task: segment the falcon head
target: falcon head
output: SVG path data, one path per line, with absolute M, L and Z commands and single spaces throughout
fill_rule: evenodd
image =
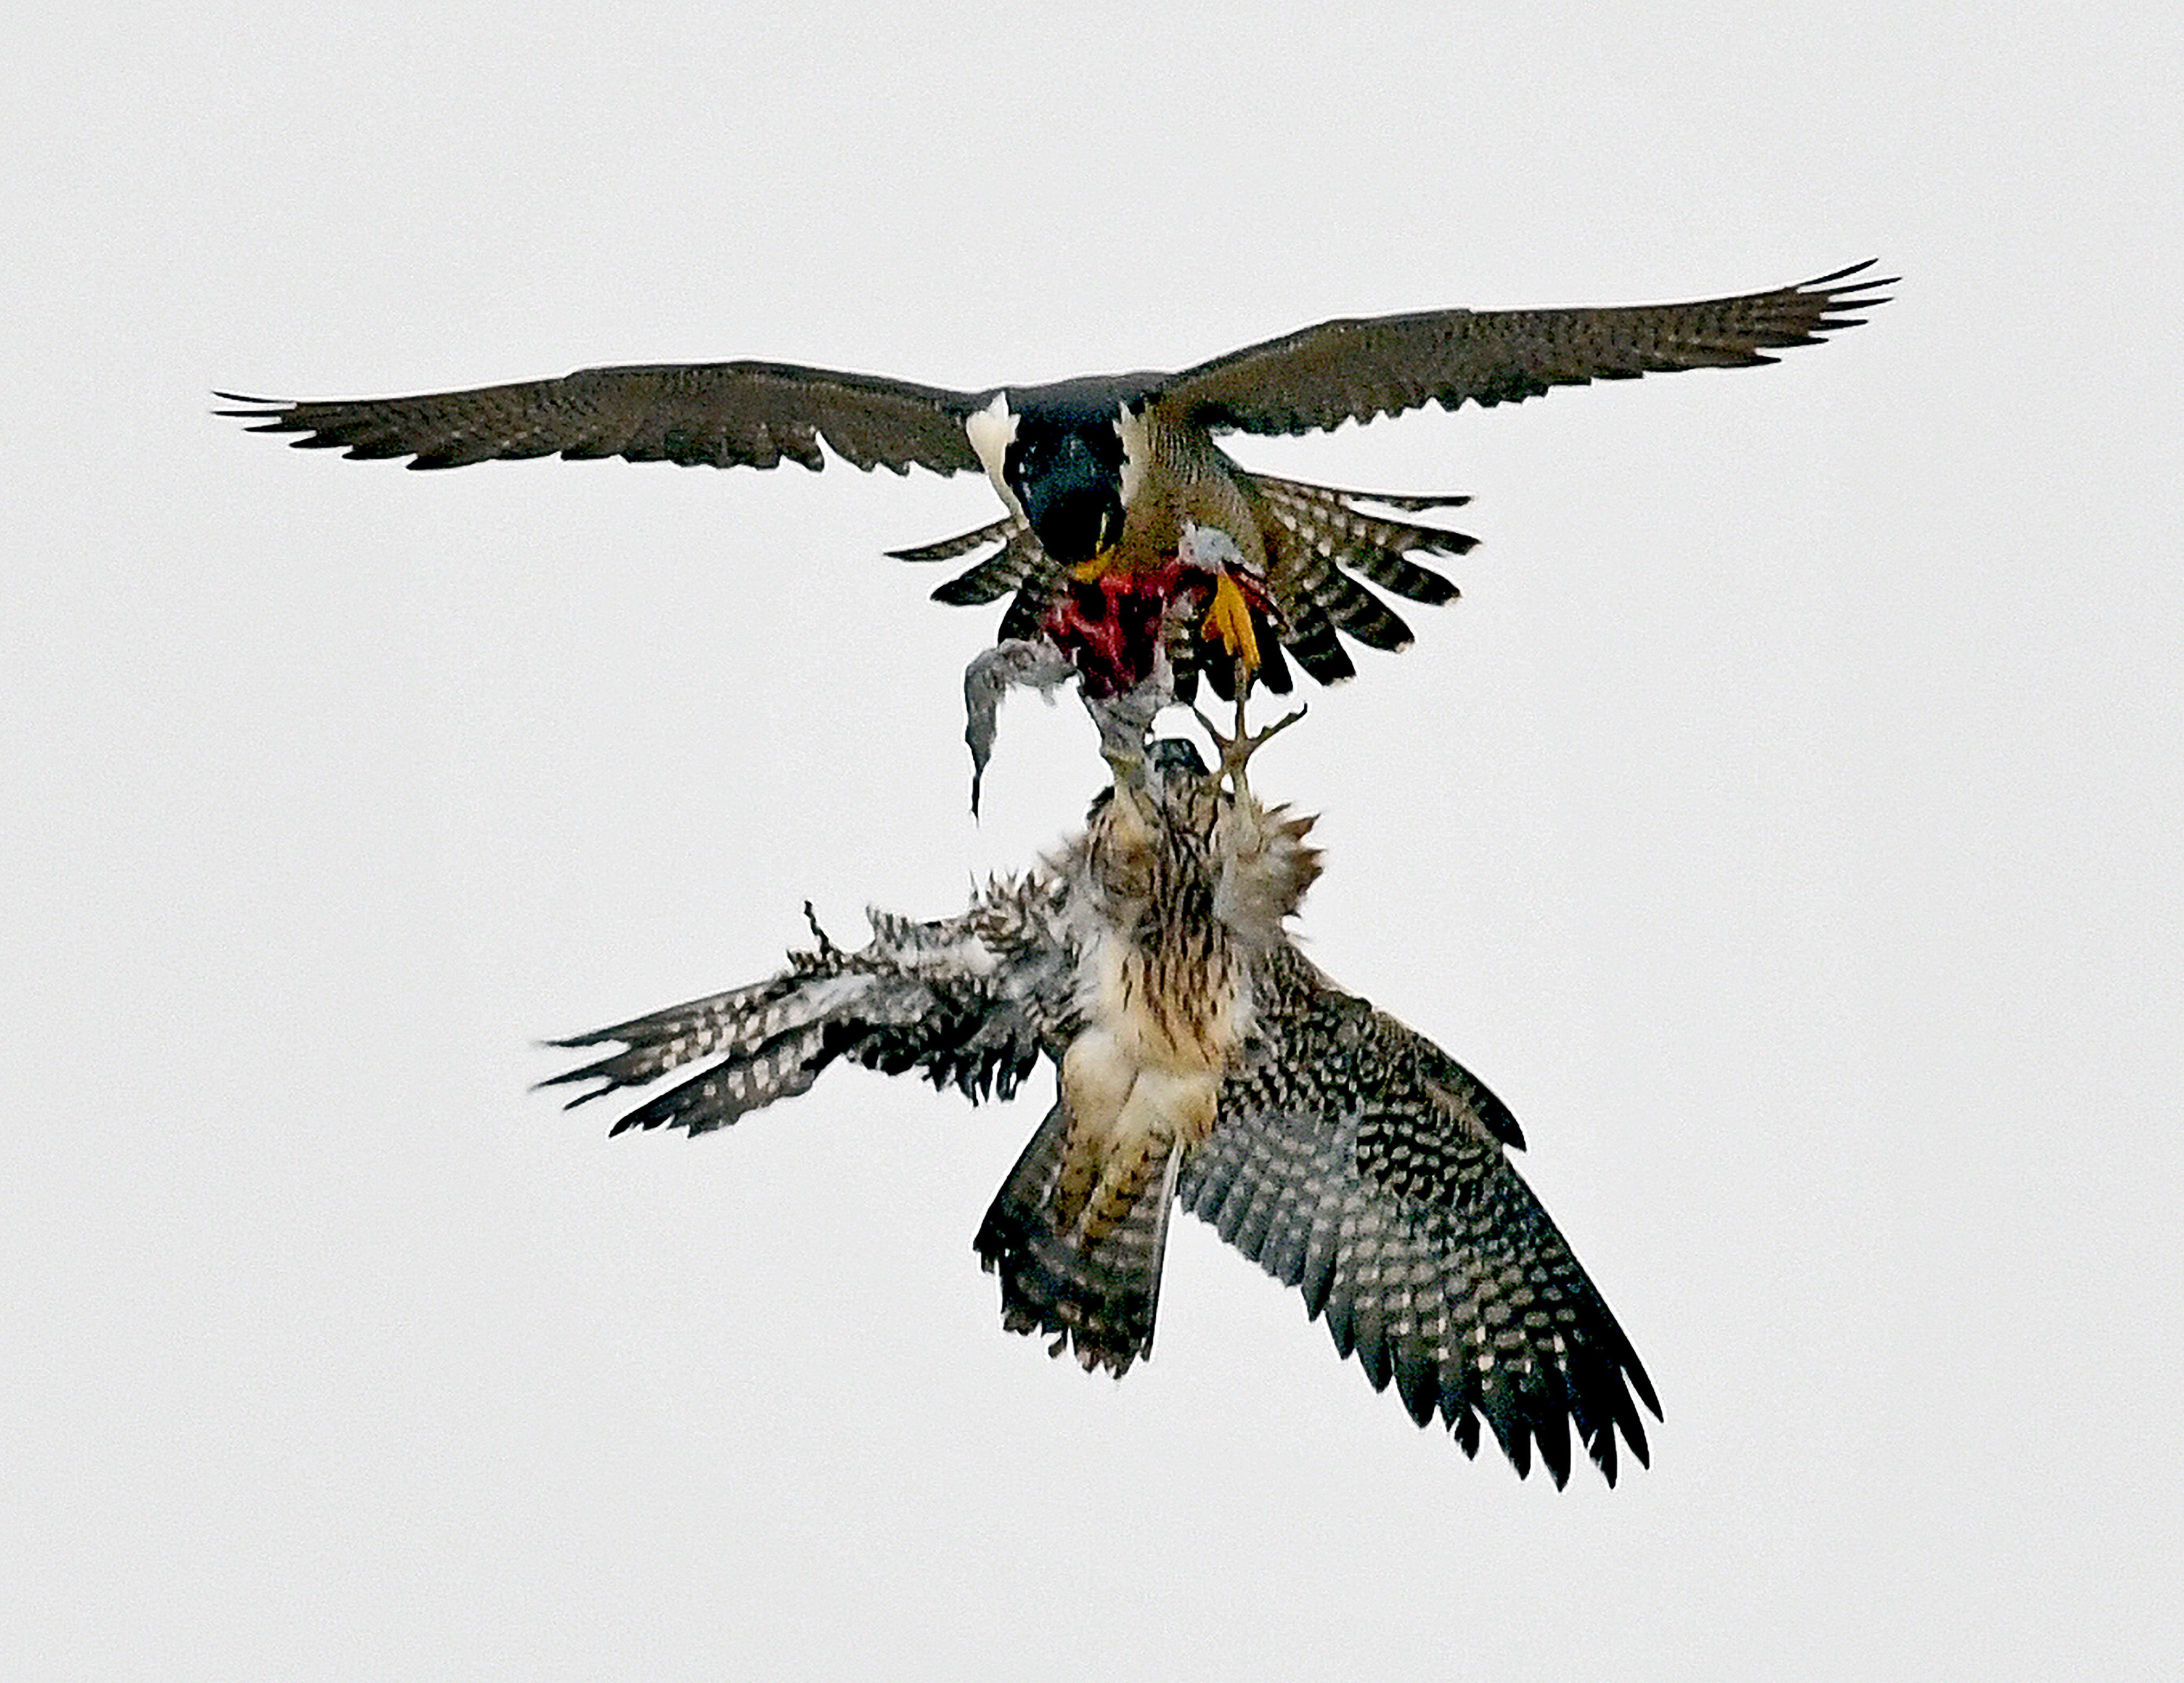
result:
M 1138 476 L 1128 446 L 1134 417 L 1110 380 L 1067 382 L 1030 393 L 1003 391 L 966 421 L 966 431 L 982 463 L 1006 503 L 1022 515 L 1048 555 L 1062 567 L 1078 567 L 1091 561 L 1120 541 L 1127 515 L 1129 493 Z

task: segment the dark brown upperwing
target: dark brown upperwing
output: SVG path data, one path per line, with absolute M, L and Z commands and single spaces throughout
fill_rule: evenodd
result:
M 1487 406 L 1537 396 L 1554 386 L 1702 367 L 1746 366 L 1777 360 L 1764 352 L 1816 343 L 1823 333 L 1859 324 L 1863 319 L 1841 314 L 1886 302 L 1872 289 L 1893 283 L 1888 278 L 1844 283 L 1871 267 L 1872 259 L 1788 288 L 1691 303 L 1613 308 L 1474 312 L 1462 309 L 1333 320 L 1212 359 L 1171 377 L 1158 401 L 1172 413 L 1214 431 L 1299 433 L 1402 412 L 1433 401 L 1452 411 L 1467 400 Z
M 217 413 L 260 422 L 250 431 L 302 433 L 296 448 L 342 448 L 351 459 L 412 457 L 412 469 L 445 468 L 484 460 L 547 455 L 771 468 L 786 458 L 815 471 L 824 465 L 819 439 L 861 470 L 883 465 L 900 474 L 916 465 L 944 475 L 979 468 L 962 423 L 979 402 L 975 395 L 850 373 L 744 360 L 718 364 L 637 365 L 585 370 L 556 379 L 387 398 L 292 403 L 220 393 L 221 398 L 248 406 Z

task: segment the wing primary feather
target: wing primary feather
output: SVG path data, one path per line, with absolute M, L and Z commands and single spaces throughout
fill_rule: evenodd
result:
M 1012 514 L 958 536 L 916 547 L 885 552 L 889 558 L 921 564 L 951 560 L 994 544 L 1003 543 L 1023 529 L 1022 520 Z
M 1776 360 L 1767 352 L 1806 345 L 1866 320 L 1848 313 L 1886 303 L 1889 279 L 1859 279 L 1873 265 L 1869 259 L 1788 287 L 1673 304 L 1585 309 L 1476 311 L 1460 309 L 1331 320 L 1216 358 L 1169 377 L 1156 401 L 1211 430 L 1295 434 L 1400 413 L 1431 403 L 1452 411 L 1468 401 L 1485 406 L 1539 396 L 1556 386 L 1696 368 L 1752 365 Z
M 594 367 L 553 379 L 389 398 L 289 402 L 217 393 L 223 401 L 243 406 L 216 413 L 258 423 L 250 431 L 299 433 L 298 449 L 342 448 L 354 459 L 412 458 L 411 467 L 427 470 L 558 454 L 575 460 L 617 455 L 636 461 L 666 460 L 685 465 L 772 467 L 786 458 L 816 471 L 825 464 L 820 441 L 860 469 L 922 467 L 944 475 L 980 469 L 963 426 L 979 403 L 977 395 L 853 373 L 762 362 Z

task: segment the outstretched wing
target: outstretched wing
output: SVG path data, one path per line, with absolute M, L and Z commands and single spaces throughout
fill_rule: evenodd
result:
M 975 395 L 858 374 L 740 360 L 717 364 L 633 365 L 585 370 L 554 379 L 396 398 L 292 403 L 220 393 L 216 395 L 245 406 L 217 413 L 262 423 L 250 431 L 300 433 L 296 448 L 342 449 L 356 459 L 411 457 L 412 469 L 451 468 L 482 460 L 549 455 L 770 468 L 786 458 L 816 471 L 824 465 L 819 439 L 861 470 L 881 465 L 901 474 L 915 465 L 944 475 L 980 468 L 962 424 L 979 402 Z
M 1874 290 L 1892 280 L 1851 281 L 1871 267 L 1871 259 L 1796 286 L 1702 302 L 1618 308 L 1493 311 L 1450 310 L 1332 320 L 1209 360 L 1167 379 L 1157 401 L 1177 415 L 1214 431 L 1297 434 L 1398 413 L 1432 402 L 1452 411 L 1467 400 L 1485 406 L 1538 396 L 1554 386 L 1702 367 L 1745 366 L 1776 360 L 1766 352 L 1815 343 L 1821 335 L 1862 322 L 1846 313 L 1887 301 Z
M 1181 1201 L 1277 1279 L 1301 1289 L 1309 1316 L 1325 1319 L 1340 1354 L 1355 1353 L 1377 1390 L 1393 1379 L 1412 1417 L 1424 1426 L 1439 1413 L 1468 1453 L 1476 1454 L 1482 1415 L 1520 1475 L 1529 1471 L 1534 1446 L 1559 1487 L 1569 1470 L 1571 1427 L 1611 1485 L 1618 1475 L 1618 1433 L 1642 1465 L 1648 1455 L 1639 1402 L 1659 1417 L 1658 1401 L 1629 1341 L 1544 1209 L 1505 1157 L 1502 1142 L 1521 1143 L 1501 1102 L 1432 1043 L 1329 984 L 1292 949 L 1280 950 L 1268 967 L 1277 996 L 1262 1055 L 1224 1085 L 1220 1123 L 1181 1177 Z
M 890 1074 L 915 1070 L 939 1087 L 955 1087 L 973 1100 L 1012 1095 L 1055 1033 L 1049 1012 L 1067 1008 L 1066 956 L 1041 939 L 1036 884 L 1000 884 L 965 917 L 924 923 L 872 911 L 874 941 L 853 954 L 823 940 L 816 951 L 791 955 L 788 967 L 771 979 L 550 1044 L 565 1048 L 621 1047 L 539 1084 L 597 1084 L 569 1106 L 644 1087 L 694 1064 L 704 1066 L 619 1118 L 610 1132 L 671 1126 L 697 1134 L 733 1123 L 752 1111 L 808 1090 L 826 1067 L 841 1058 Z

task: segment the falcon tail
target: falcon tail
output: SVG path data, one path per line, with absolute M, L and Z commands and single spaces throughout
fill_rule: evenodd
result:
M 1373 511 L 1361 504 L 1407 514 L 1464 505 L 1471 499 L 1463 494 L 1384 493 L 1340 488 L 1235 470 L 1260 504 L 1261 531 L 1268 548 L 1271 613 L 1251 605 L 1252 628 L 1264 661 L 1258 680 L 1275 694 L 1292 688 L 1284 649 L 1318 682 L 1331 684 L 1356 674 L 1341 635 L 1382 650 L 1401 650 L 1412 641 L 1410 627 L 1366 583 L 1412 601 L 1435 606 L 1457 599 L 1458 589 L 1447 577 L 1410 559 L 1414 554 L 1462 555 L 1478 544 L 1470 534 Z M 969 567 L 933 590 L 932 599 L 951 605 L 981 605 L 1015 592 L 997 637 L 1002 641 L 1031 638 L 1071 588 L 1069 575 L 1049 559 L 1023 520 L 1012 515 L 963 533 L 926 545 L 889 552 L 892 558 L 927 564 L 975 557 Z M 1233 699 L 1234 659 L 1219 639 L 1201 634 L 1172 650 L 1179 700 L 1191 700 L 1201 673 L 1223 699 Z
M 985 1268 L 1000 1276 L 1003 1325 L 1011 1331 L 1052 1336 L 1051 1355 L 1071 1351 L 1088 1372 L 1104 1368 L 1119 1378 L 1151 1349 L 1168 1220 L 1183 1152 L 1172 1148 L 1162 1169 L 1147 1182 L 1119 1220 L 1089 1239 L 1081 1223 L 1062 1222 L 1056 1204 L 1070 1119 L 1057 1101 L 1011 1170 L 984 1218 L 973 1245 Z
M 1355 676 L 1355 666 L 1337 633 L 1383 651 L 1399 652 L 1413 641 L 1409 626 L 1359 578 L 1407 599 L 1435 606 L 1457 599 L 1459 590 L 1449 578 L 1407 558 L 1412 554 L 1463 555 L 1477 546 L 1477 538 L 1462 532 L 1379 515 L 1357 506 L 1361 501 L 1407 512 L 1463 505 L 1468 496 L 1383 493 L 1341 489 L 1252 473 L 1247 477 L 1271 518 L 1262 522 L 1277 598 L 1290 622 L 1283 638 L 1304 671 L 1323 685 Z

